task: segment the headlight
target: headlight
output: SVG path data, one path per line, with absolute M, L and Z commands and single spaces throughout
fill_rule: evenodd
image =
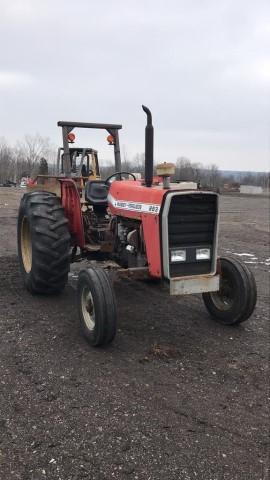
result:
M 200 249 L 196 249 L 196 260 L 209 260 L 211 257 L 211 253 L 209 248 L 198 248 Z
M 170 254 L 171 256 L 171 262 L 182 262 L 186 261 L 186 250 L 171 250 Z

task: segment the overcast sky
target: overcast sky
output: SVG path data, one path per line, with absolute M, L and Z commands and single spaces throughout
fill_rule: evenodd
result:
M 270 0 L 112 0 L 0 0 L 0 135 L 13 143 L 27 133 L 49 136 L 56 145 L 62 140 L 56 122 L 60 120 L 122 123 L 121 145 L 130 157 L 144 149 L 144 134 L 145 116 L 141 109 L 142 102 L 152 109 L 155 132 L 155 161 L 174 161 L 182 155 L 202 164 L 216 163 L 221 169 L 246 170 L 269 170 L 270 16 Z M 84 146 L 98 146 L 105 159 L 111 155 L 100 133 L 91 132 L 88 142 L 83 137 Z

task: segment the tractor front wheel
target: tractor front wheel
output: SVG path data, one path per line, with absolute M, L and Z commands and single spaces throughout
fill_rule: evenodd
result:
M 116 332 L 117 313 L 114 292 L 108 275 L 105 270 L 98 268 L 88 268 L 79 272 L 77 295 L 79 316 L 81 332 L 88 342 L 93 346 L 100 346 L 109 344 L 114 339 Z
M 65 216 L 61 201 L 57 196 L 49 192 L 36 192 L 24 195 L 21 202 L 19 211 L 17 228 L 18 238 L 18 255 L 20 268 L 26 288 L 32 293 L 51 294 L 60 292 L 65 286 L 67 282 L 70 262 L 70 236 L 68 226 L 68 221 Z
M 255 280 L 253 275 L 246 265 L 233 258 L 224 257 L 220 258 L 221 266 L 220 287 L 218 292 L 204 293 L 202 295 L 205 306 L 214 319 L 221 323 L 229 325 L 237 324 L 241 323 L 249 318 L 253 312 L 256 304 L 257 296 L 257 292 Z

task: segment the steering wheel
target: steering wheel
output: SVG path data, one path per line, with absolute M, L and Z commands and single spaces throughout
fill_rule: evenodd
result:
M 105 181 L 106 186 L 107 185 L 112 182 L 109 181 L 114 177 L 120 176 L 119 177 L 119 179 L 122 180 L 122 174 L 127 175 L 132 177 L 135 182 L 136 180 L 136 178 L 134 174 L 129 172 L 123 171 L 118 171 L 120 172 L 116 172 L 108 177 L 107 178 Z

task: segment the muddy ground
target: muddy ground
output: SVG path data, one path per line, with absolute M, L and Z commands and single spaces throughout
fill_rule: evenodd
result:
M 222 197 L 220 254 L 249 254 L 254 256 L 241 256 L 254 272 L 258 286 L 258 308 L 249 321 L 235 328 L 218 325 L 210 319 L 199 296 L 171 299 L 152 284 L 121 282 L 116 287 L 119 316 L 119 330 L 113 345 L 106 349 L 92 349 L 79 334 L 75 300 L 75 276 L 71 273 L 70 284 L 60 297 L 31 296 L 23 289 L 16 258 L 16 216 L 21 190 L 2 188 L 0 192 L 0 431 L 0 479 L 43 480 L 118 479 L 161 480 L 268 480 L 269 420 L 267 404 L 269 400 L 268 378 L 269 340 L 268 280 L 270 267 L 268 243 L 268 200 L 249 197 Z

